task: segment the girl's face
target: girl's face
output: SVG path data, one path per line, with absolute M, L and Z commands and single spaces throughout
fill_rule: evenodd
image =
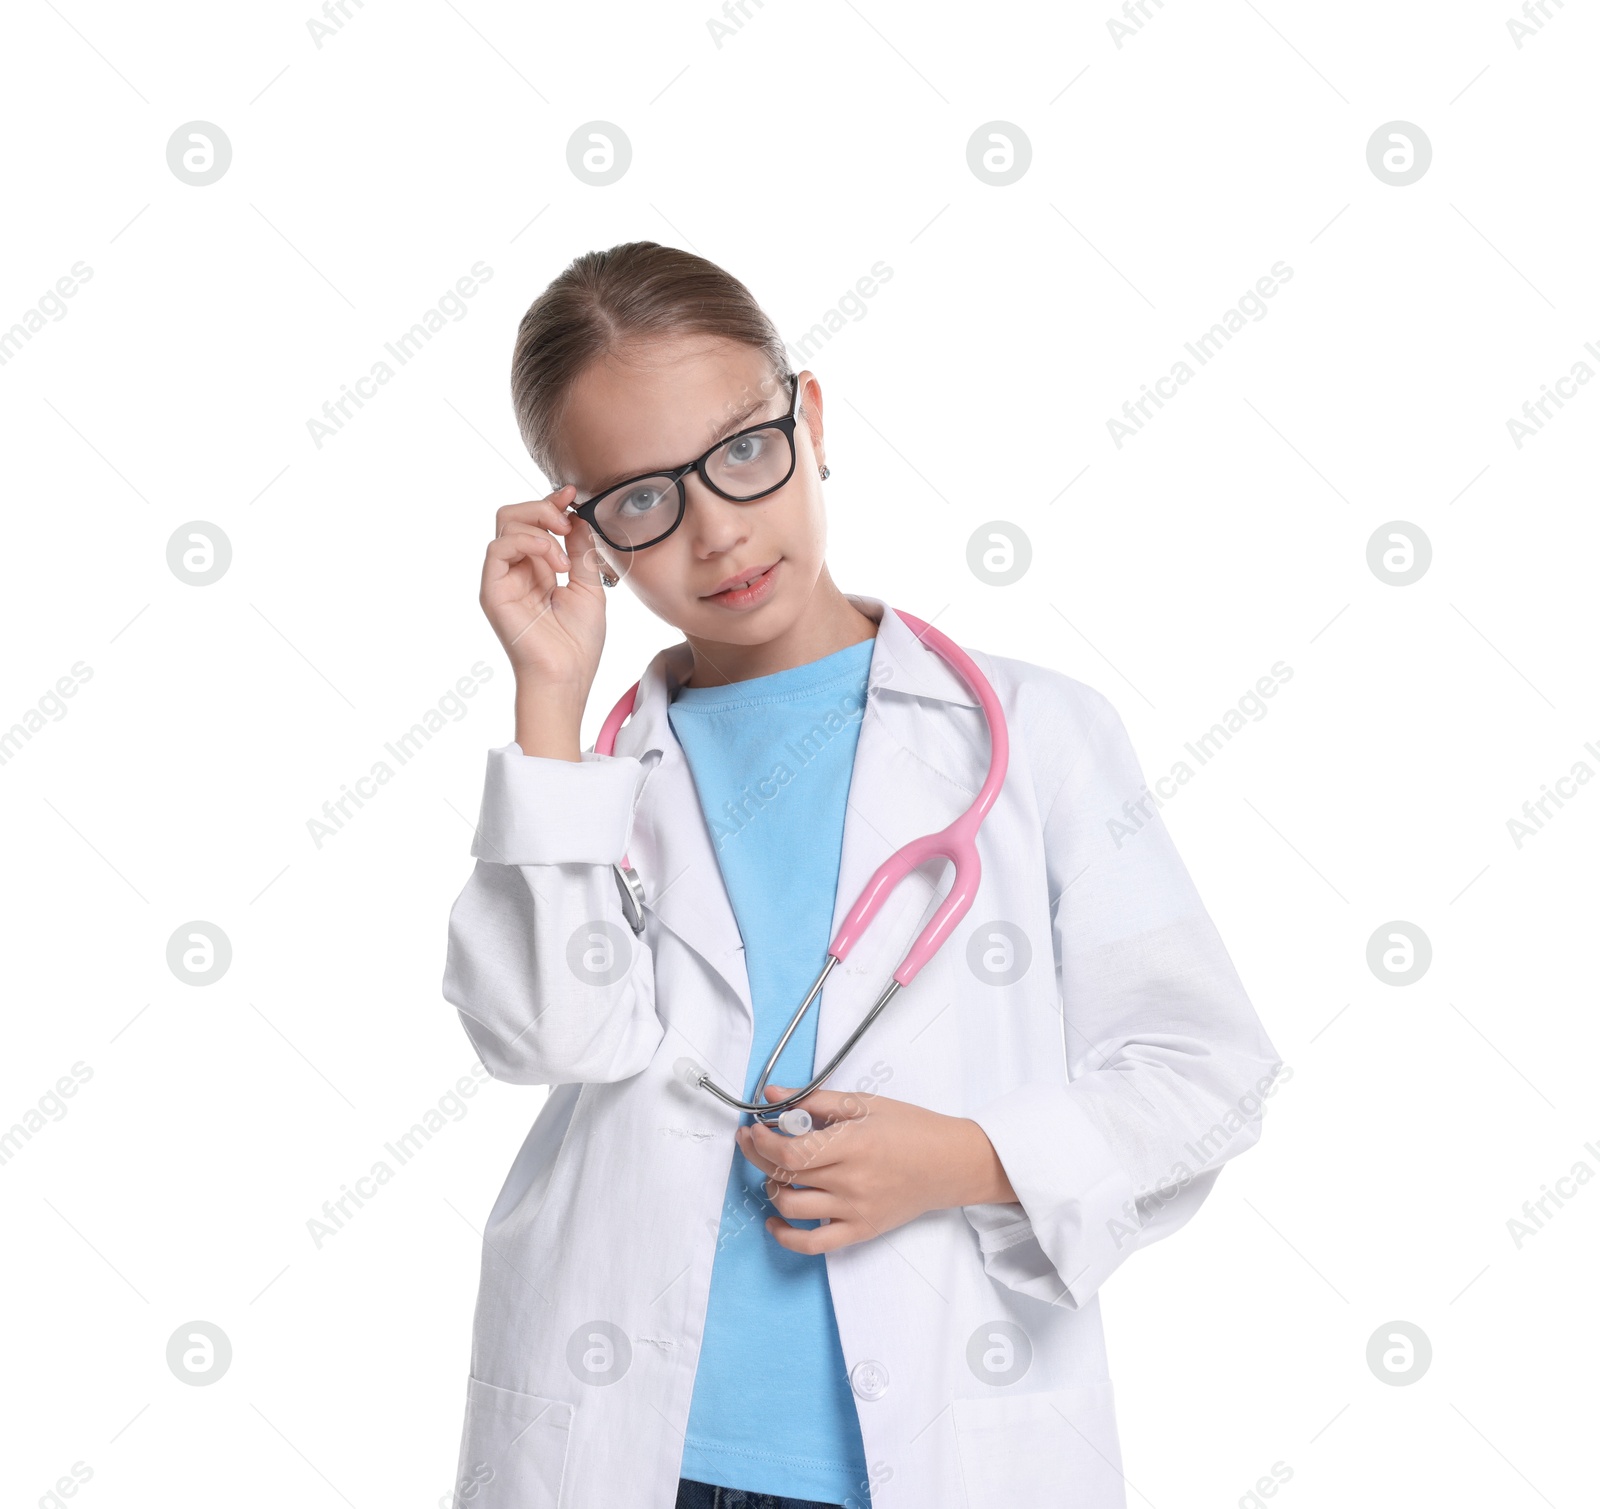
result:
M 781 637 L 799 619 L 824 569 L 826 524 L 819 468 L 823 460 L 820 389 L 810 372 L 801 372 L 795 472 L 781 488 L 751 503 L 735 503 L 710 490 L 693 470 L 684 479 L 687 506 L 680 524 L 668 537 L 639 551 L 618 551 L 590 532 L 593 547 L 609 573 L 625 580 L 646 607 L 696 642 L 759 645 Z M 676 469 L 734 431 L 789 413 L 791 385 L 777 380 L 762 352 L 738 342 L 698 336 L 667 338 L 592 362 L 574 385 L 560 432 L 562 469 L 580 504 L 618 482 L 659 469 Z M 771 577 L 743 600 L 717 595 L 727 582 L 743 582 L 770 568 Z M 567 544 L 579 547 L 580 524 Z

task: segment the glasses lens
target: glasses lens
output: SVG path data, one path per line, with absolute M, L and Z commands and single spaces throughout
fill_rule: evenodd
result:
M 596 509 L 596 522 L 603 537 L 623 548 L 637 548 L 652 542 L 666 533 L 675 524 L 680 502 L 677 485 L 669 476 L 641 478 L 603 498 Z
M 792 467 L 794 455 L 786 428 L 773 426 L 733 437 L 711 455 L 706 462 L 707 474 L 716 487 L 734 499 L 753 498 L 784 483 Z

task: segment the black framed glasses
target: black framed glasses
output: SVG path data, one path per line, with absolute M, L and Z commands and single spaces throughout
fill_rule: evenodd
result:
M 791 480 L 796 464 L 795 428 L 799 410 L 798 374 L 788 375 L 793 388 L 789 412 L 780 418 L 764 420 L 720 440 L 701 456 L 679 467 L 638 475 L 618 483 L 570 510 L 583 518 L 607 544 L 618 551 L 633 552 L 658 543 L 679 526 L 686 510 L 685 477 L 693 471 L 714 494 L 735 502 L 751 502 L 771 494 Z

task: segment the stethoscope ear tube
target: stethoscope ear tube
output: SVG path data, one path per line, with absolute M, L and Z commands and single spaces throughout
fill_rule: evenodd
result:
M 708 1073 L 695 1061 L 687 1057 L 680 1057 L 673 1065 L 674 1074 L 692 1089 L 710 1088 L 717 1093 Z M 809 1112 L 798 1108 L 791 1108 L 780 1112 L 775 1119 L 779 1129 L 791 1136 L 805 1135 L 813 1130 L 813 1121 Z M 761 1109 L 768 1111 L 776 1109 L 779 1103 L 774 1102 Z M 811 1092 L 810 1087 L 800 1095 Z
M 635 935 L 642 935 L 645 926 L 644 905 L 645 896 L 641 880 L 633 869 L 623 864 L 613 864 L 613 870 L 620 895 L 624 914 Z
M 822 1086 L 901 987 L 901 982 L 891 978 L 874 1003 L 827 1064 L 809 1083 L 786 1098 L 774 1101 L 760 1099 L 785 1045 L 804 1017 L 828 973 L 840 960 L 831 954 L 828 962 L 769 1057 L 756 1083 L 753 1101 L 744 1101 L 722 1089 L 697 1062 L 684 1056 L 674 1062 L 674 1074 L 691 1088 L 704 1090 L 731 1108 L 751 1114 L 760 1122 L 770 1125 L 775 1121 L 780 1128 L 796 1136 L 812 1129 L 809 1112 L 792 1110 L 797 1104 Z

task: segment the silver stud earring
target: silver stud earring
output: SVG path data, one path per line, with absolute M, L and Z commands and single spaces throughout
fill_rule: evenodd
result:
M 819 478 L 826 481 L 830 475 L 830 469 L 825 463 L 819 467 Z

